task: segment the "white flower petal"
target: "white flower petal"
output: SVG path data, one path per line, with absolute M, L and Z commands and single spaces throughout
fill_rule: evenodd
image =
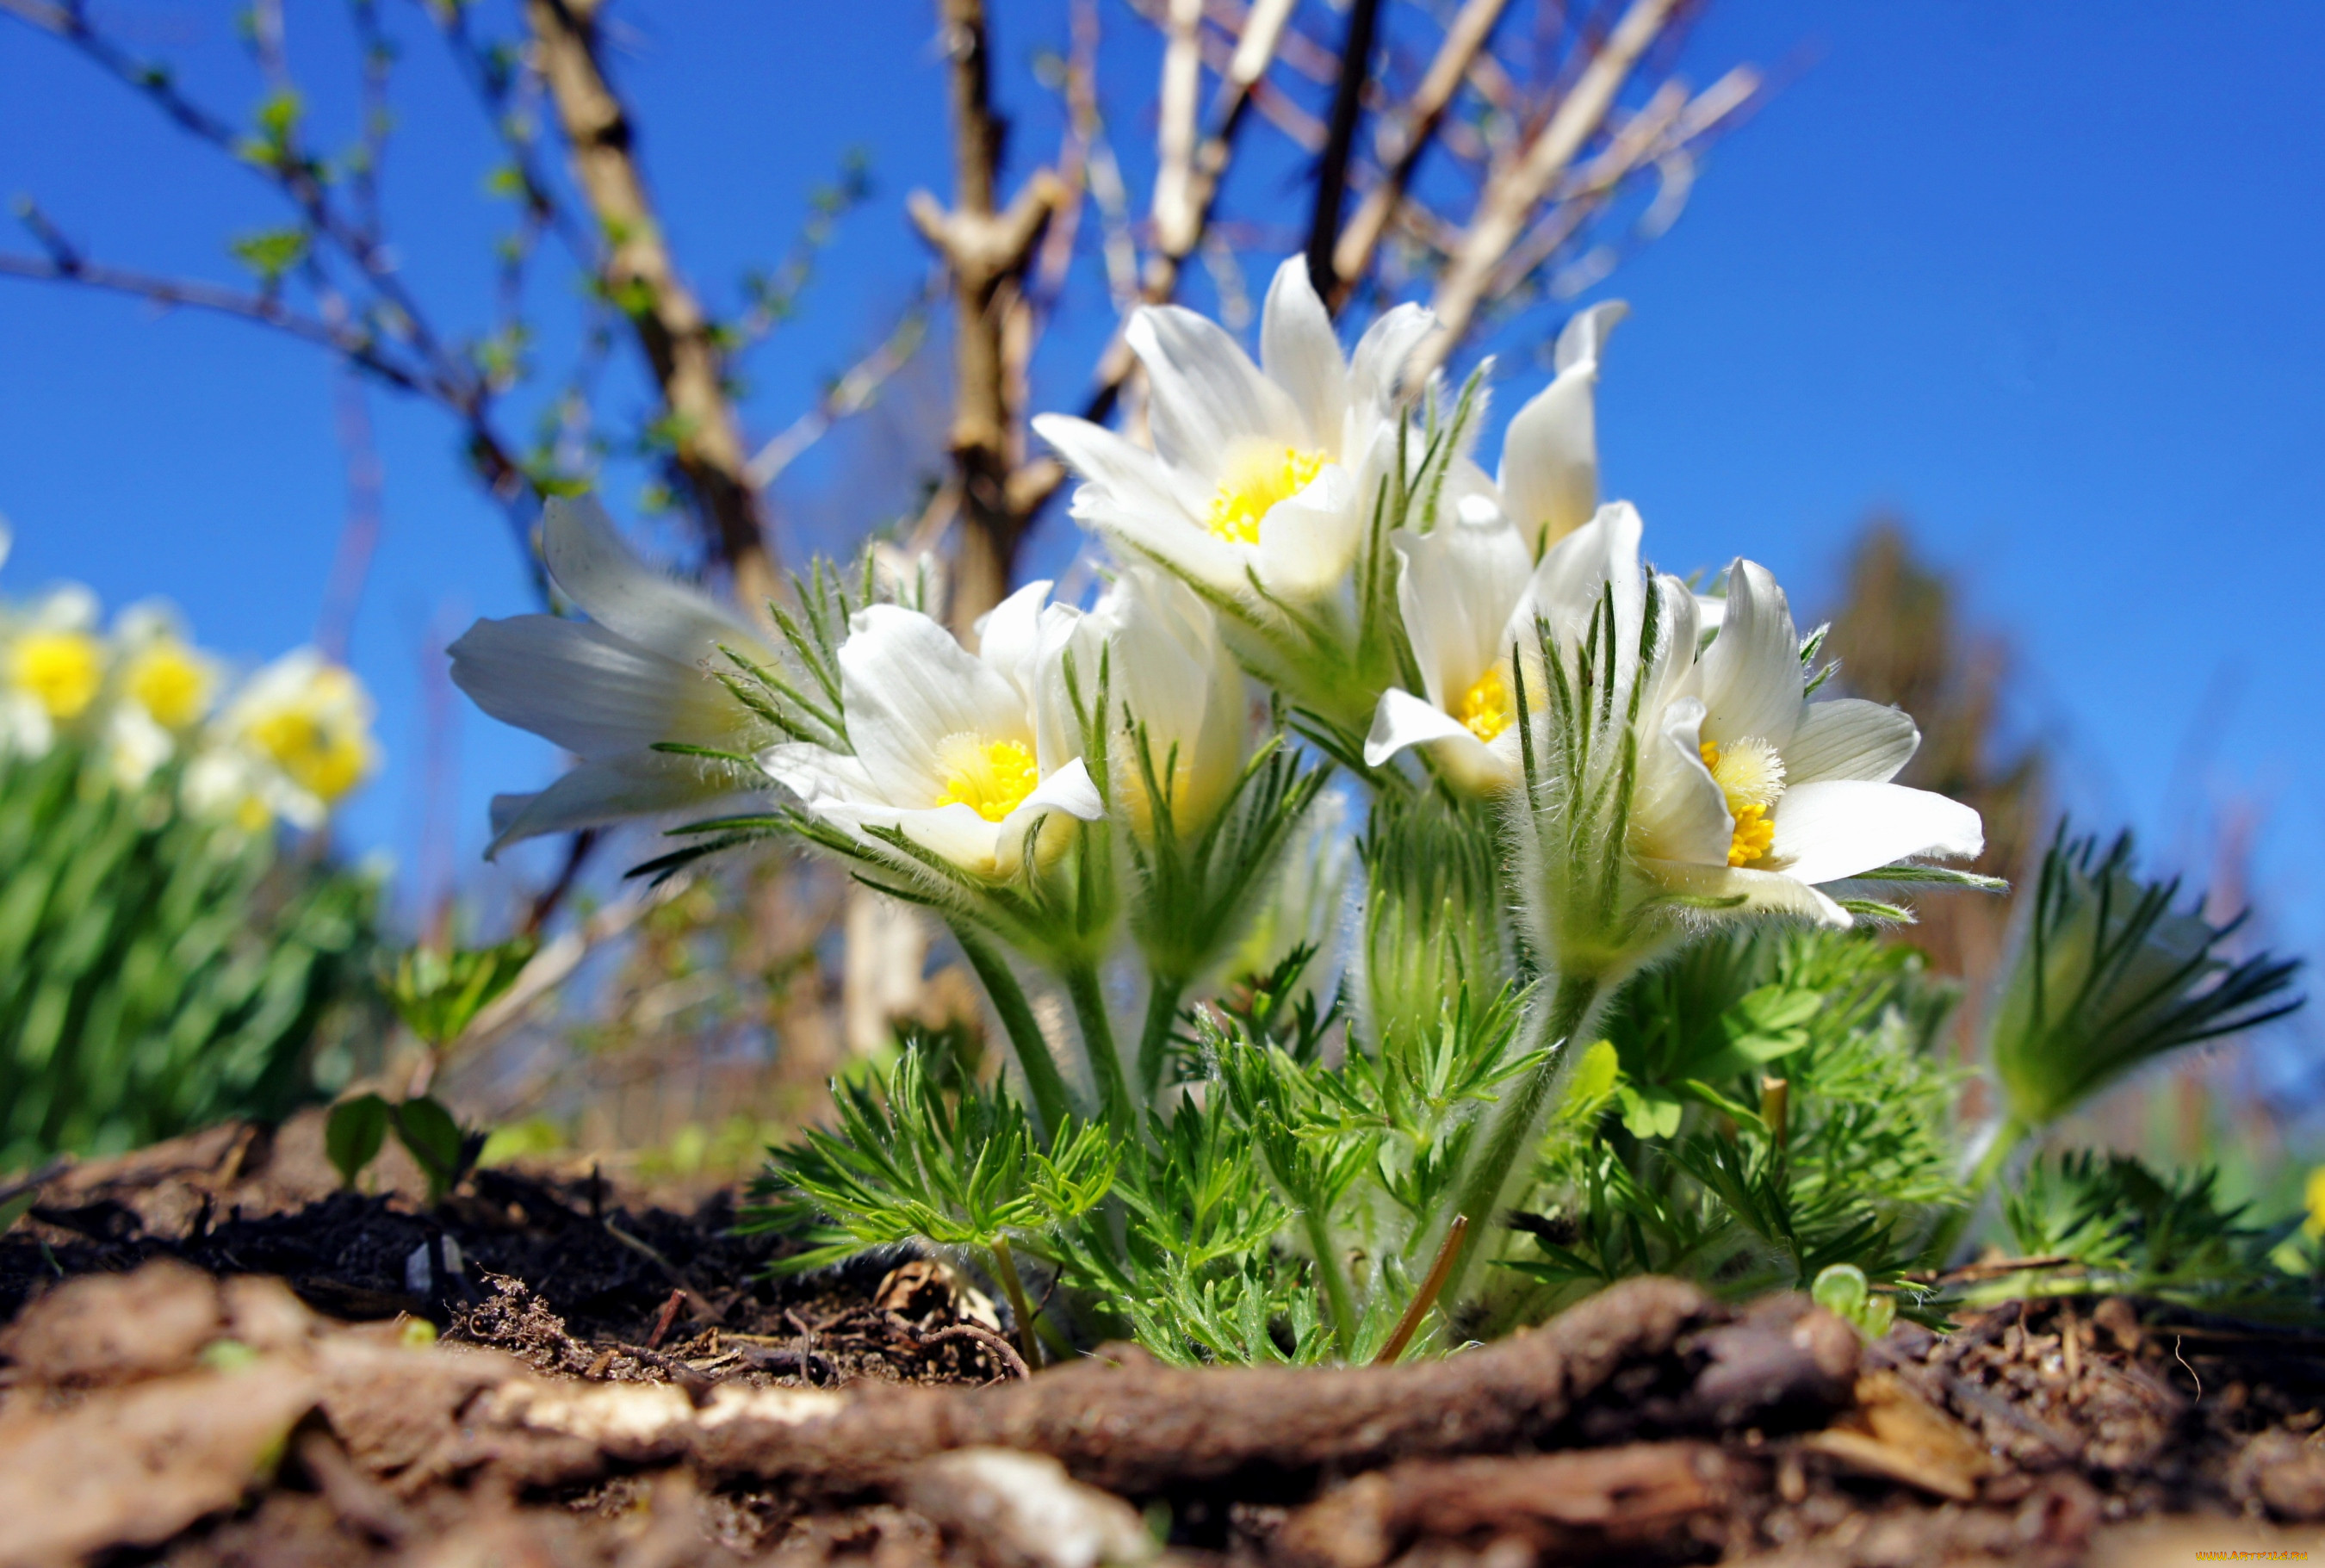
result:
M 915 843 L 973 874 L 984 877 L 1002 876 L 1014 869 L 1003 854 L 1003 824 L 988 821 L 968 804 L 957 803 L 931 808 L 901 809 L 891 807 L 828 807 L 819 813 L 842 824 L 897 828 Z
M 1363 540 L 1364 518 L 1356 483 L 1345 468 L 1328 466 L 1302 490 L 1270 508 L 1258 525 L 1257 566 L 1260 580 L 1270 591 L 1293 598 L 1313 598 L 1340 586 Z
M 1035 661 L 1042 645 L 1043 613 L 1051 581 L 1045 580 L 1032 582 L 1010 594 L 977 621 L 975 629 L 978 637 L 977 655 L 983 663 L 1012 682 L 1030 707 Z
M 1615 328 L 1628 316 L 1629 307 L 1626 302 L 1608 301 L 1591 307 L 1571 317 L 1561 329 L 1553 352 L 1553 368 L 1560 373 L 1598 361 Z
M 1601 346 L 1628 308 L 1611 302 L 1582 312 L 1569 322 L 1558 341 L 1556 379 L 1513 416 L 1504 436 L 1499 485 L 1505 506 L 1539 552 L 1589 522 L 1599 504 L 1595 431 L 1595 393 Z
M 1656 575 L 1659 625 L 1652 667 L 1644 673 L 1648 685 L 1641 711 L 1651 714 L 1670 701 L 1681 689 L 1690 674 L 1700 634 L 1700 603 L 1683 580 L 1668 573 Z
M 1009 680 L 962 648 L 943 626 L 923 615 L 894 606 L 875 605 L 857 613 L 838 656 L 849 740 L 884 799 L 903 807 L 931 806 L 945 787 L 937 769 L 938 752 L 948 737 L 968 735 L 986 743 L 1012 739 L 1031 746 L 1035 740 L 1022 693 Z
M 1302 415 L 1309 431 L 1303 445 L 1338 456 L 1348 401 L 1348 373 L 1330 318 L 1311 283 L 1304 257 L 1294 255 L 1279 266 L 1265 300 L 1261 329 L 1262 366 L 1266 376 L 1284 390 Z
M 1683 697 L 1665 708 L 1660 731 L 1649 737 L 1643 749 L 1638 789 L 1633 811 L 1639 841 L 1653 858 L 1725 867 L 1735 827 L 1724 794 L 1701 760 L 1699 739 L 1705 710 L 1699 700 Z
M 1407 364 L 1421 344 L 1439 329 L 1436 317 L 1423 307 L 1407 304 L 1397 306 L 1378 318 L 1359 339 L 1351 359 L 1349 383 L 1352 412 L 1369 413 L 1374 418 L 1384 417 L 1399 404 Z
M 491 822 L 495 836 L 486 854 L 490 859 L 511 843 L 540 835 L 571 831 L 625 820 L 704 808 L 747 791 L 739 786 L 733 775 L 690 757 L 654 753 L 637 753 L 601 762 L 587 762 L 570 770 L 546 789 L 536 793 L 497 795 L 491 802 Z
M 1125 336 L 1147 370 L 1152 394 L 1150 412 L 1155 450 L 1165 462 L 1216 480 L 1229 444 L 1238 437 L 1263 437 L 1295 446 L 1304 438 L 1303 422 L 1289 396 L 1262 374 L 1223 328 L 1191 311 L 1177 306 L 1145 306 L 1135 313 Z
M 1771 815 L 1775 834 L 1769 856 L 1786 876 L 1810 884 L 1839 881 L 1893 862 L 1915 857 L 1974 858 L 1984 849 L 1982 824 L 1976 810 L 1933 793 L 1869 781 L 1826 780 L 1789 788 Z
M 637 556 L 594 497 L 552 497 L 543 506 L 542 550 L 547 571 L 561 590 L 597 625 L 664 656 L 688 664 L 715 658 L 721 643 L 746 651 L 764 649 L 764 642 L 749 626 L 706 595 L 653 570 Z
M 1785 750 L 1802 717 L 1803 682 L 1797 632 L 1783 591 L 1764 567 L 1739 558 L 1728 574 L 1726 608 L 1720 630 L 1697 666 L 1698 688 L 1708 710 L 1704 737 L 1724 746 L 1750 737 Z
M 1087 481 L 1072 496 L 1071 515 L 1129 552 L 1135 552 L 1215 589 L 1233 593 L 1246 589 L 1243 574 L 1249 551 L 1215 537 L 1195 519 L 1191 498 L 1181 496 L 1158 459 L 1107 430 L 1081 420 L 1045 414 L 1033 420 L 1034 430 Z
M 1909 761 L 1919 745 L 1919 732 L 1911 717 L 1894 707 L 1857 699 L 1810 702 L 1794 734 L 1783 750 L 1788 780 L 1795 785 L 1828 779 L 1887 782 Z
M 793 742 L 766 747 L 757 758 L 762 770 L 811 810 L 835 803 L 859 804 L 874 803 L 878 799 L 872 779 L 857 758 L 811 744 Z
M 1401 569 L 1398 584 L 1400 610 L 1431 700 L 1450 709 L 1491 668 L 1510 654 L 1514 617 L 1530 574 L 1531 552 L 1517 529 L 1487 501 L 1475 496 L 1463 499 L 1453 521 L 1422 535 L 1400 529 L 1391 534 Z M 1531 627 L 1514 628 L 1523 637 Z
M 1522 613 L 1542 615 L 1570 655 L 1586 635 L 1611 582 L 1616 591 L 1617 658 L 1626 659 L 1635 653 L 1644 586 L 1638 566 L 1638 547 L 1644 526 L 1635 508 L 1626 501 L 1602 506 L 1592 520 L 1551 547 L 1535 571 Z
M 1013 822 L 1054 810 L 1086 821 L 1100 821 L 1105 815 L 1105 805 L 1081 758 L 1077 757 L 1041 780 L 1006 821 Z
M 1389 688 L 1381 695 L 1364 749 L 1366 765 L 1377 768 L 1408 747 L 1460 737 L 1477 746 L 1477 738 L 1458 720 L 1435 705 L 1397 688 Z
M 747 712 L 699 668 L 653 653 L 599 625 L 535 615 L 477 622 L 449 648 L 452 681 L 491 717 L 542 736 L 584 758 L 602 759 L 667 741 L 727 747 L 745 731 Z
M 1694 897 L 1715 899 L 1742 898 L 1745 902 L 1721 912 L 1730 916 L 1750 913 L 1792 914 L 1841 929 L 1853 924 L 1852 917 L 1829 897 L 1809 885 L 1785 874 L 1675 861 L 1644 859 L 1639 863 L 1643 870 L 1669 891 Z

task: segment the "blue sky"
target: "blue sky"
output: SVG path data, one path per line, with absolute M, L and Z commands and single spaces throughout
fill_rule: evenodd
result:
M 1783 91 L 1712 155 L 1681 223 L 1600 290 L 1635 304 L 1607 360 L 1599 420 L 1608 490 L 1640 503 L 1660 561 L 1682 570 L 1749 552 L 1815 606 L 1867 509 L 1894 507 L 1966 585 L 1973 615 L 2015 649 L 2011 720 L 2061 749 L 2070 799 L 2094 825 L 2134 824 L 2164 857 L 2199 855 L 2221 812 L 2257 812 L 2257 886 L 2281 941 L 2325 951 L 2325 778 L 2313 765 L 2320 665 L 2304 620 L 2325 574 L 2325 314 L 2317 288 L 2325 219 L 2325 9 L 2277 4 L 1718 3 L 1682 57 L 1699 83 L 1739 60 L 1781 69 Z M 0 506 L 16 533 L 9 591 L 71 577 L 116 604 L 158 592 L 184 606 L 205 641 L 255 660 L 310 636 L 345 509 L 334 372 L 314 351 L 233 322 L 0 279 Z M 805 313 L 751 360 L 753 434 L 778 430 L 890 321 L 925 269 L 899 208 L 912 185 L 946 186 L 941 73 L 921 0 L 841 7 L 727 3 L 635 12 L 617 67 L 645 128 L 643 153 L 679 252 L 712 296 L 729 301 L 742 268 L 775 260 L 848 147 L 868 152 L 878 189 L 826 258 Z M 475 868 L 490 793 L 540 784 L 556 766 L 547 747 L 430 697 L 429 649 L 475 616 L 528 608 L 527 583 L 498 517 L 465 480 L 446 421 L 427 406 L 371 394 L 385 478 L 385 530 L 352 641 L 355 664 L 380 698 L 390 768 L 345 815 L 346 840 L 421 862 L 431 713 L 451 715 L 443 795 L 458 832 L 430 875 Z M 274 220 L 261 188 L 43 37 L 0 22 L 0 195 L 30 194 L 95 255 L 120 264 L 227 276 L 223 237 Z M 482 188 L 492 158 L 477 115 L 408 7 L 387 7 L 406 44 L 389 200 L 414 287 L 466 321 L 489 308 L 489 244 L 504 216 Z M 97 14 L 218 104 L 245 110 L 259 95 L 222 3 L 118 0 Z M 783 496 L 789 552 L 900 502 L 876 422 L 805 463 Z M 998 0 L 1005 96 L 1020 111 L 1019 168 L 1054 145 L 1055 116 L 1028 62 L 1063 36 L 1061 0 Z M 347 114 L 338 7 L 292 5 L 292 52 L 327 127 Z M 1036 390 L 1052 406 L 1072 400 L 1106 321 L 1087 305 L 1061 324 Z M 1152 46 L 1127 9 L 1106 0 L 1108 70 L 1125 85 L 1151 79 Z M 1505 412 L 1539 376 L 1519 356 L 1505 357 Z M 1070 524 L 1052 524 L 1035 554 L 1052 566 L 1071 551 Z M 1144 126 L 1116 127 L 1136 181 Z M 607 499 L 632 515 L 636 477 L 616 477 Z M 1260 195 L 1284 164 L 1261 157 L 1246 174 Z

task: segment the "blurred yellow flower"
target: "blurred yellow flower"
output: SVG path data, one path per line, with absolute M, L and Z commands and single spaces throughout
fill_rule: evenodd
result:
M 177 638 L 165 636 L 152 641 L 131 657 L 124 682 L 125 690 L 160 725 L 172 730 L 189 728 L 208 714 L 216 682 L 208 664 Z
M 51 719 L 69 721 L 87 710 L 103 687 L 104 651 L 97 639 L 86 632 L 71 629 L 34 629 L 19 636 L 9 654 L 10 677 L 17 688 L 37 699 Z
M 2302 1229 L 2311 1239 L 2325 1239 L 2325 1164 L 2312 1168 L 2307 1178 L 2304 1193 L 2306 1215 Z

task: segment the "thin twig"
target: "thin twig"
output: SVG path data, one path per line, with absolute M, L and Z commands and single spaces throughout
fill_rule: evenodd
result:
M 1202 0 L 1169 0 L 1164 23 L 1166 41 L 1157 105 L 1157 169 L 1151 207 L 1156 245 L 1165 251 L 1186 252 L 1192 248 L 1191 231 L 1195 224 L 1191 186 L 1200 103 Z
M 733 577 L 737 598 L 747 606 L 764 604 L 778 593 L 779 580 L 762 500 L 748 478 L 739 420 L 727 392 L 724 357 L 706 312 L 680 274 L 637 163 L 631 117 L 599 63 L 597 0 L 527 0 L 524 12 L 546 83 L 565 132 L 577 182 L 610 243 L 601 279 L 608 293 L 624 306 L 662 395 L 674 462 L 711 524 L 712 544 Z
M 925 337 L 929 292 L 923 291 L 879 345 L 824 389 L 815 406 L 761 446 L 746 467 L 751 483 L 763 490 L 838 423 L 871 405 L 880 388 L 918 351 Z
M 1473 63 L 1487 45 L 1509 0 L 1468 0 L 1445 33 L 1440 48 L 1410 101 L 1384 177 L 1369 192 L 1338 237 L 1330 265 L 1338 288 L 1325 297 L 1338 309 L 1367 271 L 1381 238 L 1403 197 L 1423 153 L 1433 141 Z
M 950 619 L 965 639 L 973 636 L 974 623 L 1004 597 L 1028 515 L 1016 506 L 1009 481 L 1021 448 L 1023 362 L 1032 345 L 1021 282 L 1046 225 L 1066 193 L 1054 173 L 1044 168 L 1030 178 L 1004 209 L 997 200 L 1002 125 L 992 104 L 987 24 L 984 0 L 940 0 L 943 44 L 950 62 L 950 110 L 955 157 L 955 202 L 949 211 L 925 190 L 912 193 L 907 210 L 916 228 L 944 261 L 953 280 L 956 335 L 956 402 L 949 436 L 963 525 L 955 551 Z
M 1576 79 L 1547 124 L 1515 164 L 1490 179 L 1458 252 L 1431 302 L 1443 330 L 1425 342 L 1416 353 L 1415 376 L 1435 368 L 1468 333 L 1496 271 L 1537 208 L 1603 124 L 1617 93 L 1639 60 L 1669 23 L 1680 0 L 1632 0 L 1632 5 Z
M 1212 109 L 1212 127 L 1197 151 L 1188 190 L 1192 230 L 1171 237 L 1188 241 L 1183 251 L 1159 246 L 1146 262 L 1135 304 L 1165 302 L 1174 296 L 1184 264 L 1209 231 L 1220 187 L 1246 115 L 1285 31 L 1294 0 L 1260 0 L 1251 8 Z M 1132 311 L 1125 311 L 1101 357 L 1081 416 L 1095 422 L 1109 419 L 1136 361 L 1125 335 Z M 1009 478 L 1013 502 L 1030 517 L 1067 478 L 1063 466 L 1047 458 L 1024 465 Z

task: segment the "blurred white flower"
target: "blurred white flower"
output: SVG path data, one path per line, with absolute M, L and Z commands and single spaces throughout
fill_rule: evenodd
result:
M 728 664 L 723 648 L 772 665 L 777 657 L 760 634 L 727 608 L 654 570 L 636 556 L 596 500 L 555 498 L 543 508 L 542 551 L 549 575 L 588 622 L 541 614 L 477 622 L 451 646 L 452 679 L 486 713 L 549 738 L 581 760 L 543 792 L 495 797 L 491 853 L 525 838 L 707 805 L 755 786 L 746 759 L 768 738 L 765 729 L 713 674 Z M 717 756 L 653 749 L 663 745 L 694 747 Z
M 1121 726 L 1110 754 L 1117 795 L 1126 805 L 1135 832 L 1151 834 L 1153 804 L 1136 747 L 1142 730 L 1155 780 L 1169 802 L 1171 824 L 1181 838 L 1200 834 L 1234 787 L 1248 754 L 1249 713 L 1243 673 L 1219 635 L 1216 615 L 1190 589 L 1150 567 L 1129 568 L 1081 623 L 1076 640 L 1081 680 L 1094 682 L 1098 669 L 1098 645 L 1109 645 L 1110 692 Z
M 1218 324 L 1178 306 L 1144 307 L 1133 318 L 1126 337 L 1148 374 L 1153 452 L 1088 422 L 1058 415 L 1037 417 L 1034 427 L 1086 480 L 1073 500 L 1073 515 L 1128 555 L 1151 559 L 1211 594 L 1248 600 L 1254 587 L 1293 601 L 1315 600 L 1340 589 L 1359 550 L 1379 479 L 1394 462 L 1401 379 L 1411 353 L 1435 327 L 1432 316 L 1403 305 L 1380 317 L 1346 359 L 1301 257 L 1279 267 L 1263 310 L 1260 366 Z
M 857 612 L 838 654 L 846 733 L 853 756 L 802 741 L 775 745 L 759 756 L 764 772 L 797 797 L 808 813 L 854 836 L 871 829 L 897 830 L 919 847 L 977 877 L 1006 878 L 1019 867 L 1026 838 L 1051 812 L 1097 821 L 1105 807 L 1080 756 L 1079 728 L 1067 701 L 1060 660 L 1080 617 L 1067 607 L 1043 605 L 1051 585 L 1044 580 L 1018 590 L 979 622 L 980 652 L 971 654 L 930 616 L 895 605 L 873 605 Z M 875 857 L 893 863 L 895 851 L 866 843 Z
M 90 709 L 103 690 L 107 673 L 107 649 L 95 632 L 98 608 L 91 591 L 76 584 L 54 589 L 5 627 L 0 663 L 0 750 L 30 757 L 44 756 L 54 743 L 58 727 L 74 722 Z
M 380 753 L 371 732 L 374 704 L 356 675 L 310 647 L 284 654 L 253 675 L 221 716 L 218 738 L 241 755 L 238 760 L 210 763 L 201 787 L 189 778 L 190 798 L 230 793 L 229 785 L 245 782 L 271 814 L 305 830 L 321 826 L 332 808 L 376 770 Z M 247 806 L 236 802 L 233 809 L 246 813 Z
M 126 608 L 115 617 L 118 694 L 137 706 L 147 719 L 166 731 L 183 732 L 208 716 L 224 679 L 218 660 L 190 644 L 173 608 L 159 601 L 148 600 Z

